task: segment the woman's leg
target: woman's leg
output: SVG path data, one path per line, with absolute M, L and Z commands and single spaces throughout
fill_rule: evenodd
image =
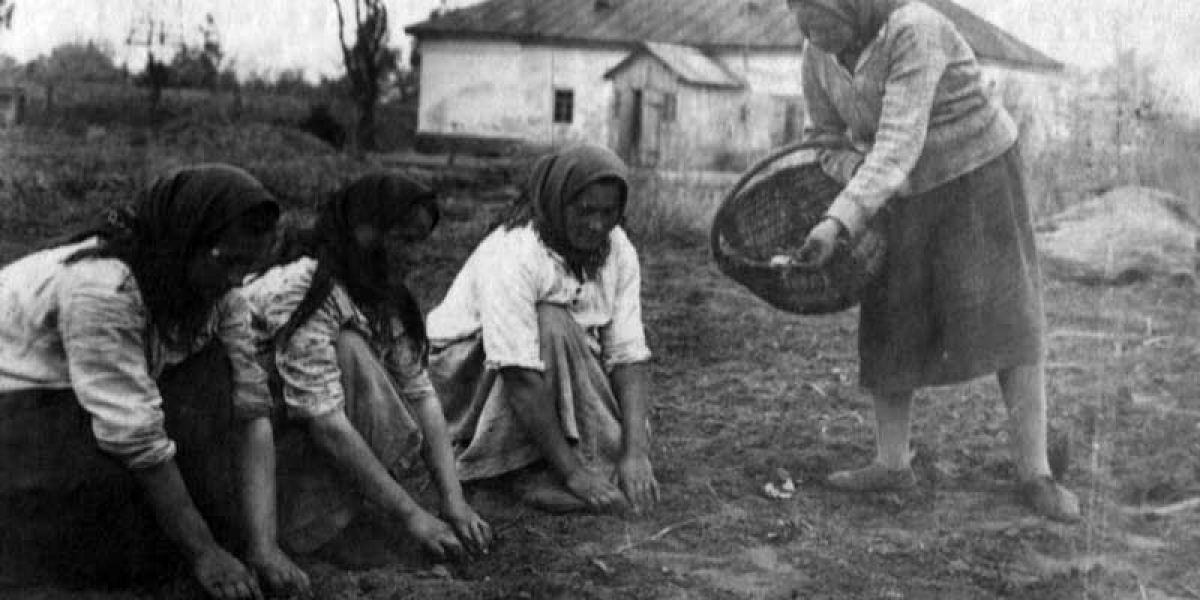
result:
M 0 393 L 0 586 L 51 581 L 122 586 L 169 576 L 179 564 L 176 550 L 162 533 L 133 476 L 115 460 L 99 451 L 90 427 L 90 419 L 70 390 L 32 390 Z
M 895 470 L 909 469 L 910 463 L 910 433 L 911 411 L 913 392 L 902 392 L 884 393 L 873 395 L 876 426 L 877 453 L 875 462 L 888 469 Z
M 909 488 L 915 486 L 915 479 L 910 467 L 910 431 L 912 391 L 873 393 L 877 444 L 876 457 L 872 464 L 860 469 L 835 472 L 827 480 L 832 487 L 848 491 L 880 491 Z
M 1027 499 L 1038 512 L 1049 518 L 1064 521 L 1074 521 L 1080 518 L 1078 501 L 1073 493 L 1053 481 L 1047 455 L 1047 405 L 1044 381 L 1044 366 L 1040 363 L 1007 368 L 998 372 L 998 379 L 1009 416 L 1012 450 L 1016 466 L 1018 480 Z
M 279 537 L 286 550 L 299 553 L 312 552 L 338 537 L 360 510 L 363 496 L 349 484 L 348 473 L 336 465 L 313 441 L 310 430 L 299 422 L 287 422 L 277 444 L 277 469 L 279 481 Z M 370 450 L 370 454 L 394 477 L 411 471 L 419 457 L 423 437 L 411 414 L 397 393 L 386 370 L 362 335 L 348 330 L 341 332 L 335 342 L 345 403 L 342 410 L 353 429 Z M 281 395 L 281 387 L 272 392 Z

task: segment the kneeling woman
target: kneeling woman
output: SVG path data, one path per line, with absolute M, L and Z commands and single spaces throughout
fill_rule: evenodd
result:
M 184 168 L 153 182 L 131 211 L 113 211 L 103 224 L 55 247 L 31 254 L 0 270 L 0 532 L 0 558 L 6 578 L 69 577 L 123 584 L 158 571 L 164 562 L 162 533 L 189 559 L 193 574 L 210 595 L 225 598 L 260 597 L 255 574 L 217 543 L 238 538 L 237 529 L 262 530 L 253 513 L 231 503 L 240 496 L 247 507 L 258 503 L 256 482 L 270 477 L 259 458 L 270 449 L 269 402 L 266 373 L 255 363 L 249 308 L 233 288 L 269 246 L 280 209 L 261 184 L 243 171 L 222 164 Z M 307 591 L 307 577 L 274 546 L 241 539 L 250 546 L 246 562 L 278 591 Z M 234 492 L 233 472 L 241 484 L 242 494 Z M 239 513 L 252 520 L 239 525 Z
M 315 550 L 334 538 L 351 521 L 362 498 L 369 500 L 402 525 L 423 547 L 439 558 L 486 551 L 491 541 L 491 529 L 465 501 L 456 475 L 441 408 L 425 369 L 426 339 L 420 307 L 402 281 L 406 247 L 430 235 L 439 214 L 431 191 L 399 175 L 367 175 L 335 194 L 322 208 L 312 229 L 286 239 L 273 267 L 247 284 L 244 292 L 253 307 L 261 357 L 272 376 L 274 396 L 289 420 L 280 426 L 278 457 L 279 538 L 284 547 L 300 553 Z M 422 508 L 398 482 L 422 454 L 441 492 L 443 521 Z
M 432 348 L 431 371 L 445 409 L 463 480 L 493 478 L 545 460 L 551 478 L 523 477 L 525 500 L 551 510 L 643 508 L 657 500 L 658 489 L 648 457 L 646 345 L 641 317 L 640 272 L 636 251 L 619 225 L 626 204 L 628 189 L 625 165 L 609 150 L 595 146 L 574 146 L 538 160 L 522 197 L 471 255 L 442 302 L 428 317 Z

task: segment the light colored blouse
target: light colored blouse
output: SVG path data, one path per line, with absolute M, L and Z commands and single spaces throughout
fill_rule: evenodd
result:
M 367 317 L 355 304 L 343 286 L 336 282 L 322 305 L 296 330 L 285 344 L 276 346 L 275 337 L 299 305 L 310 287 L 318 265 L 314 259 L 305 257 L 288 264 L 274 267 L 246 284 L 242 290 L 253 311 L 253 327 L 260 354 L 277 372 L 283 383 L 283 400 L 290 416 L 307 420 L 344 407 L 345 397 L 335 343 L 342 329 L 355 330 L 366 338 L 392 379 L 400 396 L 412 404 L 437 396 L 420 356 L 405 337 L 392 341 L 383 340 L 371 330 Z M 403 332 L 402 324 L 395 323 L 394 330 Z
M 91 418 L 92 429 L 101 449 L 115 456 L 131 469 L 158 465 L 174 457 L 175 445 L 164 429 L 163 401 L 155 381 L 167 366 L 178 364 L 216 338 L 223 343 L 233 365 L 235 415 L 243 419 L 264 416 L 271 410 L 265 371 L 255 362 L 249 307 L 236 290 L 222 297 L 192 349 L 168 348 L 149 324 L 148 313 L 133 273 L 124 262 L 112 258 L 86 259 L 64 265 L 65 258 L 98 242 L 94 239 L 37 252 L 0 269 L 0 393 L 33 389 L 71 389 Z
M 642 362 L 650 358 L 643 327 L 640 294 L 640 270 L 636 250 L 622 229 L 616 227 L 610 235 L 610 253 L 593 280 L 581 281 L 572 274 L 561 257 L 543 245 L 531 225 L 507 230 L 499 228 L 489 234 L 474 251 L 452 284 L 443 302 L 427 316 L 428 335 L 435 347 L 471 337 L 481 332 L 487 364 L 491 369 L 513 366 L 543 371 L 545 366 L 540 356 L 537 304 L 546 303 L 564 307 L 587 333 L 593 350 L 609 369 L 617 365 Z
M 828 211 L 856 235 L 890 197 L 920 194 L 972 171 L 1004 153 L 1017 139 L 1017 127 L 1004 109 L 987 95 L 974 52 L 952 23 L 938 11 L 920 2 L 911 2 L 895 10 L 874 40 L 864 49 L 852 74 L 834 56 L 808 44 L 802 60 L 802 83 L 808 111 L 803 139 L 834 145 L 848 141 L 865 152 L 865 160 Z

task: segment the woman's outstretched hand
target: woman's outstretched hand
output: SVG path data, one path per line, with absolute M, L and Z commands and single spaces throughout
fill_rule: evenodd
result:
M 825 218 L 810 231 L 804 243 L 797 253 L 800 266 L 813 269 L 819 269 L 825 266 L 833 256 L 842 227 L 834 218 Z
M 291 560 L 282 550 L 276 546 L 249 552 L 246 558 L 247 565 L 257 574 L 260 583 L 269 595 L 298 596 L 302 598 L 311 598 L 312 594 L 310 581 L 306 573 Z
M 457 560 L 463 558 L 466 552 L 454 529 L 446 522 L 423 510 L 417 510 L 405 523 L 406 529 L 419 543 L 439 561 L 449 559 Z
M 445 510 L 445 518 L 454 529 L 461 541 L 471 555 L 478 555 L 487 553 L 493 540 L 493 532 L 489 524 L 476 513 L 470 506 L 464 502 L 457 506 L 448 506 Z
M 659 499 L 659 486 L 648 458 L 645 453 L 624 456 L 618 465 L 618 476 L 619 484 L 635 513 L 640 513 L 657 503 Z

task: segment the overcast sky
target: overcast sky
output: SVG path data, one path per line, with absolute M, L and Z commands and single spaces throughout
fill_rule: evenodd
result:
M 206 13 L 213 13 L 227 55 L 240 73 L 275 73 L 286 68 L 303 68 L 308 75 L 333 74 L 341 70 L 333 0 L 17 0 L 12 31 L 0 32 L 0 51 L 25 62 L 61 42 L 76 40 L 107 41 L 120 61 L 140 67 L 145 49 L 130 50 L 124 43 L 137 18 L 149 10 L 166 17 L 173 30 L 198 41 L 197 29 Z M 1134 46 L 1147 62 L 1160 64 L 1159 70 L 1200 106 L 1200 47 L 1200 0 L 959 0 L 964 5 L 1058 59 L 1090 69 L 1111 61 L 1118 46 Z M 392 19 L 394 44 L 408 47 L 402 26 L 422 20 L 443 0 L 387 0 Z M 450 7 L 466 6 L 479 0 L 445 0 Z

